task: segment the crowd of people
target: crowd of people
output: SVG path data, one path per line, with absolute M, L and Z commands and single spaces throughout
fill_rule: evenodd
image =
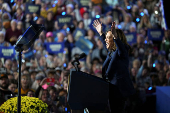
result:
M 115 21 L 117 29 L 121 29 L 125 34 L 132 33 L 136 33 L 136 42 L 131 43 L 132 50 L 130 54 L 129 72 L 135 88 L 136 92 L 133 96 L 128 99 L 126 110 L 130 113 L 142 112 L 149 108 L 154 108 L 154 103 L 148 107 L 148 100 L 153 97 L 157 86 L 166 86 L 170 85 L 170 65 L 169 67 L 170 56 L 169 52 L 170 48 L 170 30 L 165 29 L 165 23 L 162 14 L 161 4 L 159 0 L 83 0 L 88 3 L 84 7 L 79 0 L 10 0 L 0 0 L 0 48 L 14 46 L 17 40 L 26 30 L 31 24 L 42 24 L 46 27 L 40 34 L 29 51 L 32 51 L 31 55 L 26 54 L 28 51 L 22 51 L 21 80 L 21 95 L 24 96 L 36 97 L 47 103 L 50 112 L 59 113 L 71 112 L 67 102 L 68 86 L 68 81 L 70 70 L 75 68 L 71 63 L 79 54 L 85 52 L 75 45 L 80 37 L 89 40 L 94 46 L 86 53 L 88 53 L 85 59 L 81 60 L 79 67 L 81 71 L 91 74 L 93 76 L 102 77 L 102 65 L 104 60 L 106 59 L 107 53 L 96 31 L 92 26 L 93 20 L 98 19 L 103 25 L 103 31 L 108 31 L 111 27 L 112 22 Z M 12 96 L 17 96 L 18 90 L 18 78 L 19 74 L 18 65 L 19 64 L 18 57 L 15 56 L 14 58 L 8 59 L 1 57 L 0 64 L 0 105 Z M 46 48 L 46 44 L 55 42 L 58 43 L 63 43 L 64 47 L 62 52 L 55 54 L 50 54 Z M 155 41 L 150 39 L 148 35 L 148 29 L 161 29 L 165 32 L 162 40 Z M 27 4 L 33 4 L 41 6 L 39 14 L 26 12 L 26 8 Z M 65 16 L 68 15 L 72 17 L 71 25 L 69 24 L 65 24 L 61 26 L 57 18 L 60 16 Z M 6 69 L 6 74 L 1 70 Z M 155 109 L 151 109 L 151 113 L 154 112 Z

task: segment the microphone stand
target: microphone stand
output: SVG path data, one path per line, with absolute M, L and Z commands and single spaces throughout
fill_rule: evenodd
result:
M 77 59 L 73 61 L 72 64 L 75 68 L 77 70 L 75 71 L 80 71 L 80 68 L 79 70 L 78 65 L 80 65 L 80 63 Z
M 18 84 L 18 95 L 17 108 L 17 113 L 21 113 L 21 64 L 22 54 L 22 50 L 23 52 L 22 47 L 24 45 L 18 45 L 19 49 L 17 50 L 19 53 L 19 71 Z

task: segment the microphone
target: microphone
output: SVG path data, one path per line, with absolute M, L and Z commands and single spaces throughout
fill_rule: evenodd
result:
M 85 53 L 82 53 L 77 57 L 74 58 L 76 59 L 71 62 L 72 64 L 76 69 L 76 71 L 79 71 L 78 65 L 80 64 L 79 61 L 79 59 L 81 59 L 87 56 L 86 55 Z
M 81 59 L 87 56 L 86 55 L 85 53 L 81 53 L 77 58 L 74 59 L 78 60 Z

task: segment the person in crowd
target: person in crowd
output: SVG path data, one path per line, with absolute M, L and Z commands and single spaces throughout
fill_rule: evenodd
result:
M 39 94 L 38 98 L 44 102 L 47 103 L 49 111 L 51 112 L 55 112 L 53 113 L 57 112 L 56 106 L 52 103 L 50 99 L 50 95 L 47 89 L 41 89 Z
M 23 74 L 21 77 L 21 94 L 22 96 L 26 96 L 27 92 L 31 89 L 30 86 L 31 80 L 30 79 L 30 75 L 26 74 Z M 15 93 L 18 93 L 18 89 L 17 90 L 16 88 Z
M 1 105 L 10 98 L 15 96 L 14 95 L 10 90 L 8 90 L 9 83 L 8 76 L 6 74 L 2 73 L 0 73 L 0 105 Z
M 138 29 L 140 30 L 142 28 L 146 30 L 147 32 L 147 29 L 151 29 L 152 28 L 151 24 L 149 20 L 149 16 L 145 14 L 144 15 L 141 19 L 140 23 L 138 25 Z
M 22 23 L 25 19 L 25 16 L 21 7 L 18 7 L 16 12 L 13 17 L 13 19 L 16 19 L 18 21 L 22 21 Z
M 12 73 L 12 60 L 11 59 L 7 59 L 5 62 L 4 66 L 7 70 L 8 73 Z
M 11 45 L 14 45 L 19 37 L 21 34 L 22 36 L 22 31 L 17 29 L 17 20 L 13 19 L 11 22 L 11 28 L 7 29 L 5 37 L 5 40 L 11 43 Z
M 29 90 L 26 95 L 29 97 L 35 97 L 35 92 L 33 90 Z
M 46 30 L 47 32 L 52 31 L 53 31 L 54 27 L 53 14 L 54 16 L 53 12 L 48 12 L 47 14 L 47 18 L 45 20 L 45 24 L 44 22 Z
M 11 8 L 8 3 L 7 4 L 4 0 L 0 0 L 0 4 L 1 6 L 0 7 L 1 13 L 5 12 L 9 12 L 10 13 L 11 12 Z
M 131 20 L 132 18 L 131 19 L 131 14 L 129 13 L 128 12 L 125 16 L 125 20 L 124 21 L 120 23 L 122 31 L 123 30 L 126 34 L 128 32 L 131 25 L 135 26 L 136 28 L 136 24 Z
M 0 31 L 0 47 L 5 46 L 3 47 L 8 47 L 12 45 L 8 42 L 6 41 L 5 40 L 5 33 L 2 31 Z
M 14 79 L 12 79 L 9 84 L 8 89 L 9 90 L 14 93 L 18 86 L 18 81 Z
M 109 103 L 111 112 L 115 112 L 116 111 L 117 113 L 122 112 L 124 111 L 124 107 L 126 98 L 131 95 L 134 94 L 135 91 L 131 80 L 130 77 L 128 69 L 129 62 L 128 55 L 130 51 L 130 45 L 127 43 L 126 38 L 122 30 L 118 29 L 115 29 L 115 22 L 112 23 L 111 30 L 106 33 L 106 36 L 102 31 L 102 24 L 97 20 L 95 20 L 93 25 L 96 29 L 100 36 L 100 38 L 106 48 L 108 52 L 107 58 L 106 59 L 104 63 L 103 62 L 102 73 L 103 79 L 110 81 L 109 94 Z M 124 71 L 121 70 L 123 69 Z M 114 67 L 114 71 L 113 69 Z

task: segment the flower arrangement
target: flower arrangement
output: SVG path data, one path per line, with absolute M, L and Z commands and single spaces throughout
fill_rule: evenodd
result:
M 37 98 L 33 97 L 21 96 L 21 113 L 48 113 L 48 105 L 41 100 L 40 100 Z M 13 97 L 15 98 L 11 98 L 9 99 L 0 106 L 0 113 L 17 113 L 17 97 Z

